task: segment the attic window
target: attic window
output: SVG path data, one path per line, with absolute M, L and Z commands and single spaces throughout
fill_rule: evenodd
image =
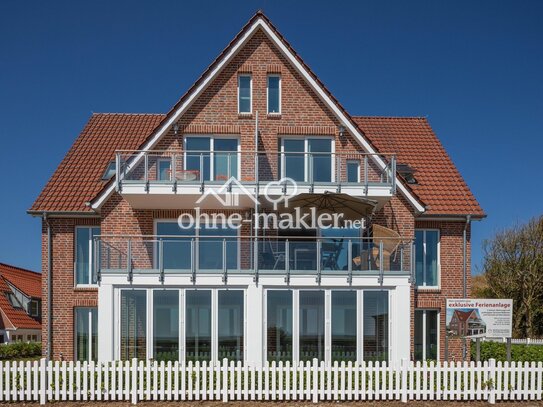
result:
M 111 161 L 106 168 L 106 169 L 103 174 L 102 179 L 103 180 L 107 181 L 108 180 L 114 176 L 116 171 L 115 166 L 115 161 Z
M 400 175 L 406 180 L 408 184 L 416 184 L 418 183 L 415 177 L 414 178 L 414 173 L 417 171 L 411 167 L 407 164 L 403 164 L 399 163 L 397 165 L 397 170 Z

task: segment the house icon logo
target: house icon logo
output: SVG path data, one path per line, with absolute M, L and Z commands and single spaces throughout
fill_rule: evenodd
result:
M 200 197 L 196 202 L 196 204 L 200 204 L 210 196 L 214 197 L 222 206 L 229 207 L 235 207 L 239 206 L 239 202 L 240 196 L 245 196 L 252 200 L 255 205 L 258 201 L 254 193 L 249 190 L 244 186 L 232 175 L 219 189 L 212 188 L 208 188 Z

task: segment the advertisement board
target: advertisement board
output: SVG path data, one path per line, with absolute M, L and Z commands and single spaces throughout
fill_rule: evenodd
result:
M 513 301 L 510 299 L 447 299 L 446 323 L 447 335 L 455 337 L 504 337 L 508 338 L 512 336 L 512 321 Z

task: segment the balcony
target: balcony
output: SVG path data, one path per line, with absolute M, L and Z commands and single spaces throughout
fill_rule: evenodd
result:
M 172 209 L 194 206 L 204 192 L 212 190 L 218 194 L 234 193 L 239 197 L 232 206 L 241 207 L 250 207 L 254 206 L 253 196 L 260 196 L 264 193 L 272 197 L 279 197 L 284 194 L 338 192 L 371 198 L 379 202 L 386 202 L 396 191 L 395 179 L 396 165 L 395 155 L 348 153 L 311 152 L 257 152 L 193 150 L 189 151 L 117 151 L 116 156 L 116 189 L 137 209 Z M 210 200 L 200 207 L 221 207 Z M 294 183 L 284 178 L 292 179 Z
M 287 282 L 291 275 L 315 276 L 318 282 L 323 275 L 352 277 L 358 275 L 374 275 L 381 279 L 388 275 L 412 275 L 413 256 L 412 241 L 407 239 L 367 238 L 350 238 L 270 237 L 260 238 L 224 236 L 194 236 L 162 235 L 160 236 L 100 236 L 95 239 L 94 249 L 95 271 L 99 279 L 106 274 L 126 274 L 131 282 L 134 273 L 156 275 L 160 281 L 164 281 L 164 275 L 171 274 L 190 275 L 195 282 L 199 275 L 220 274 L 225 282 L 229 275 L 274 275 L 284 276 Z

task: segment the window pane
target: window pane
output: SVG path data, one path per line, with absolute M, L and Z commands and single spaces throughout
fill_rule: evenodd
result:
M 358 161 L 348 161 L 347 164 L 347 182 L 352 182 L 354 183 L 359 182 L 359 171 L 360 165 Z
M 76 284 L 97 284 L 97 278 L 91 262 L 94 245 L 93 238 L 100 234 L 100 227 L 76 227 L 76 246 L 75 253 L 76 261 L 75 272 Z
M 361 238 L 360 240 L 361 228 L 347 227 L 343 228 L 333 228 L 321 229 L 320 233 L 323 238 L 321 246 L 321 268 L 327 270 L 348 270 L 349 262 L 352 262 L 352 259 L 360 255 L 361 246 L 360 248 Z M 351 241 L 352 253 L 352 257 L 348 259 L 349 249 L 349 240 Z
M 211 291 L 207 290 L 186 290 L 186 321 L 185 325 L 186 343 L 186 360 L 196 361 L 211 360 Z
M 163 236 L 165 235 L 170 237 L 162 238 L 163 243 L 163 269 L 191 270 L 191 238 L 189 236 L 193 236 L 195 232 L 193 228 L 189 229 L 182 229 L 177 222 L 157 222 L 157 234 Z M 158 267 L 158 257 L 156 261 L 155 267 Z M 158 246 L 157 248 L 157 257 L 158 255 Z M 172 236 L 180 236 L 179 238 Z M 185 238 L 180 237 L 182 236 L 186 236 Z
M 280 113 L 280 76 L 268 76 L 268 113 Z
M 244 327 L 244 295 L 242 290 L 222 290 L 218 292 L 218 359 L 221 360 L 224 358 L 231 360 L 243 360 L 244 343 L 243 325 Z
M 186 156 L 186 161 L 185 166 L 186 170 L 198 171 L 198 180 L 210 180 L 210 152 L 210 137 L 186 137 L 186 141 L 185 146 L 187 151 Z
M 98 312 L 97 308 L 92 308 L 90 309 L 91 313 L 91 317 L 92 321 L 91 325 L 92 329 L 91 336 L 91 359 L 95 361 L 98 359 Z
M 421 286 L 425 285 L 424 270 L 424 231 L 416 230 L 415 233 L 415 246 L 416 268 L 416 285 Z
M 216 152 L 214 155 L 214 180 L 223 181 L 227 180 L 231 177 L 238 178 L 237 168 L 238 170 L 238 139 L 226 139 L 218 138 L 214 140 L 214 151 Z M 220 151 L 224 151 L 228 153 L 217 153 Z
M 332 160 L 331 153 L 332 143 L 331 139 L 308 139 L 309 147 L 309 152 L 314 154 L 309 155 L 309 175 L 313 174 L 312 180 L 309 179 L 310 182 L 331 182 L 332 178 L 332 171 L 331 166 Z
M 388 360 L 388 291 L 365 291 L 363 294 L 363 328 L 364 332 L 363 343 L 363 357 L 365 361 L 376 360 L 384 361 Z
M 356 291 L 332 291 L 332 361 L 355 361 L 357 358 L 357 320 Z
M 267 293 L 267 361 L 275 360 L 280 361 L 292 360 L 292 291 L 288 290 L 269 290 Z
M 438 310 L 427 310 L 426 313 L 426 359 L 437 360 L 438 350 Z
M 201 225 L 199 247 L 199 269 L 220 270 L 223 268 L 223 240 L 226 239 L 226 266 L 228 270 L 233 270 L 238 269 L 238 243 L 237 239 L 238 233 L 238 229 L 231 229 L 221 224 L 215 229 L 209 228 L 205 225 Z M 232 235 L 232 239 L 227 237 Z
M 305 160 L 304 156 L 305 142 L 304 140 L 293 140 L 285 139 L 283 142 L 283 147 L 285 154 L 281 157 L 284 161 L 284 177 L 289 177 L 296 181 L 305 181 Z M 303 154 L 292 154 L 293 152 L 299 152 Z
M 88 360 L 90 354 L 89 351 L 90 351 L 89 346 L 90 346 L 89 339 L 90 334 L 89 329 L 89 308 L 75 308 L 75 323 L 76 345 L 76 360 L 83 361 Z
M 154 353 L 155 360 L 162 361 L 174 361 L 179 359 L 179 292 L 176 290 L 154 290 L 153 297 Z
M 239 85 L 238 83 L 239 89 L 239 113 L 251 113 L 251 77 L 246 75 L 238 77 Z
M 424 337 L 423 326 L 424 310 L 415 310 L 414 329 L 414 360 L 424 360 L 424 351 L 423 353 L 424 345 Z
M 431 286 L 437 286 L 437 274 L 438 265 L 437 267 L 438 249 L 438 231 L 426 231 L 426 274 L 426 285 Z
M 162 159 L 158 161 L 158 180 L 167 181 L 171 180 L 171 161 L 168 159 Z
M 121 290 L 121 297 L 121 360 L 128 360 L 133 358 L 146 359 L 146 329 L 147 325 L 146 314 L 147 310 L 146 297 L 146 291 L 142 290 Z
M 324 291 L 300 291 L 299 296 L 300 319 L 299 336 L 299 360 L 304 361 L 311 360 L 316 357 L 319 360 L 324 360 Z

